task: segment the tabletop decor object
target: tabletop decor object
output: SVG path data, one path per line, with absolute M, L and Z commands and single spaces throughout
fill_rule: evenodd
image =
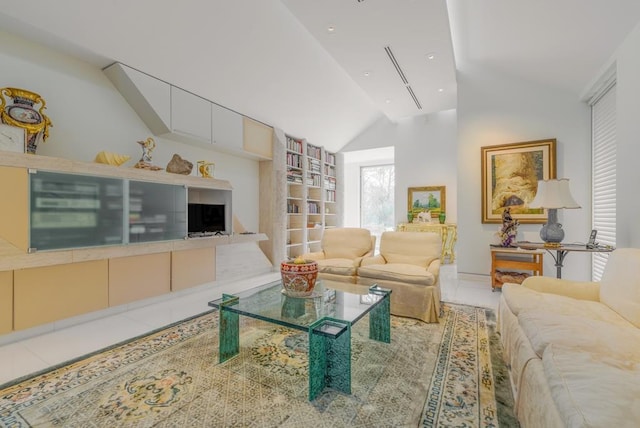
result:
M 152 157 L 151 152 L 155 149 L 156 145 L 154 139 L 150 137 L 143 141 L 136 141 L 141 146 L 143 154 L 141 158 L 134 166 L 135 168 L 142 169 L 146 169 L 156 171 L 163 169 L 157 166 L 152 163 Z
M 179 154 L 174 154 L 170 161 L 167 165 L 166 170 L 167 172 L 186 175 L 190 174 L 193 168 L 193 163 L 187 160 L 182 158 Z
M 123 164 L 128 161 L 131 157 L 130 156 L 106 151 L 100 151 L 95 158 L 93 162 L 106 164 L 115 166 L 119 166 Z
M 540 231 L 540 237 L 544 241 L 546 246 L 559 246 L 564 237 L 564 231 L 561 224 L 557 221 L 557 209 L 564 208 L 570 209 L 581 208 L 571 194 L 569 187 L 569 180 L 565 178 L 561 179 L 539 180 L 537 191 L 535 198 L 531 201 L 530 206 L 547 209 L 548 213 L 548 219 Z
M 500 240 L 500 245 L 503 247 L 511 247 L 516 240 L 518 225 L 519 227 L 519 221 L 515 219 L 511 216 L 510 208 L 508 207 L 504 209 L 502 216 L 502 226 L 498 232 L 498 236 Z
M 0 90 L 0 118 L 3 124 L 19 127 L 25 129 L 27 133 L 26 148 L 27 153 L 35 154 L 39 143 L 45 141 L 49 136 L 49 127 L 53 126 L 51 120 L 44 113 L 46 106 L 46 102 L 39 94 L 23 89 L 5 87 Z M 13 99 L 13 104 L 8 106 L 6 101 L 5 96 Z M 38 110 L 34 109 L 34 104 L 42 104 Z
M 199 171 L 201 177 L 206 178 L 213 178 L 214 175 L 215 163 L 206 161 L 205 160 L 201 160 L 197 162 L 198 168 L 198 173 Z
M 318 265 L 316 261 L 306 259 L 299 257 L 295 259 L 281 262 L 281 273 L 283 289 L 283 293 L 291 297 L 307 297 L 312 295 L 318 275 Z

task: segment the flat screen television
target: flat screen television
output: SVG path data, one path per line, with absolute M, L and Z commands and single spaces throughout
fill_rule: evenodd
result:
M 188 232 L 191 233 L 217 233 L 215 232 L 225 233 L 226 229 L 225 212 L 225 204 L 211 204 L 189 203 L 188 206 Z

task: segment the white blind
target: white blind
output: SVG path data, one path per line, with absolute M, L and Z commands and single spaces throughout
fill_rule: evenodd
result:
M 614 84 L 592 104 L 592 208 L 592 227 L 598 231 L 597 239 L 598 243 L 615 246 L 616 242 L 616 88 Z M 592 279 L 597 282 L 601 279 L 609 253 L 592 253 Z

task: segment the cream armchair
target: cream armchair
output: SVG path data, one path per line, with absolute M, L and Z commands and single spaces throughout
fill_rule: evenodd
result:
M 442 245 L 441 235 L 436 233 L 412 232 L 384 232 L 381 237 L 380 246 L 380 254 L 363 260 L 358 270 L 357 283 L 369 286 L 375 284 L 392 290 L 391 299 L 391 314 L 419 319 L 426 322 L 438 322 L 441 295 L 439 284 L 440 257 Z
M 375 247 L 375 243 L 376 237 L 371 235 L 369 230 L 360 228 L 334 228 L 325 230 L 323 236 L 321 243 L 322 251 L 303 254 L 303 258 L 317 261 L 319 270 L 319 277 L 344 282 L 355 283 L 357 270 L 360 265 L 362 259 L 373 255 Z

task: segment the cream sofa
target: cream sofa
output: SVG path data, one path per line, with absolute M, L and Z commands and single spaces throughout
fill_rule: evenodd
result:
M 357 284 L 369 286 L 375 284 L 391 289 L 391 314 L 419 319 L 428 322 L 438 322 L 441 295 L 439 280 L 440 258 L 442 247 L 442 239 L 440 234 L 419 232 L 384 232 L 381 237 L 380 244 L 380 254 L 375 256 L 362 259 L 361 264 L 357 272 Z
M 319 277 L 343 282 L 356 283 L 357 270 L 363 258 L 374 255 L 376 237 L 371 235 L 369 229 L 359 228 L 335 228 L 325 230 L 321 242 L 322 251 L 303 254 L 303 258 L 318 261 Z
M 601 282 L 577 282 L 546 277 L 529 277 L 521 284 L 504 284 L 498 308 L 498 324 L 506 362 L 510 369 L 515 401 L 515 412 L 523 427 L 640 427 L 640 249 L 619 249 L 611 253 Z

